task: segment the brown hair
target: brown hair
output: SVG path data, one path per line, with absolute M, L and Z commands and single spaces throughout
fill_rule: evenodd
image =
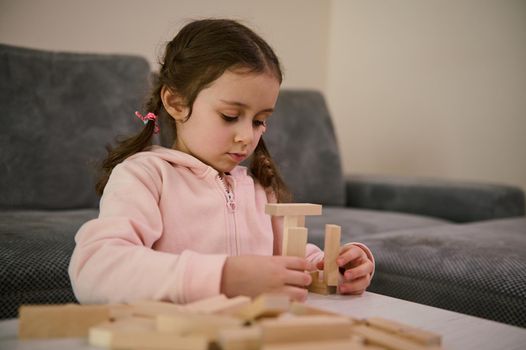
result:
M 262 38 L 245 26 L 233 20 L 221 19 L 205 19 L 191 22 L 182 28 L 180 32 L 167 44 L 158 78 L 155 82 L 150 96 L 146 104 L 146 110 L 159 116 L 162 120 L 164 127 L 168 126 L 173 130 L 174 142 L 177 134 L 174 120 L 168 117 L 161 100 L 161 91 L 164 85 L 182 97 L 189 110 L 187 118 L 191 117 L 193 104 L 199 93 L 222 75 L 227 69 L 242 68 L 256 73 L 271 72 L 281 84 L 282 72 L 279 61 L 272 49 Z M 149 121 L 140 133 L 120 141 L 115 148 L 108 147 L 108 156 L 102 163 L 100 177 L 96 185 L 97 194 L 101 195 L 113 168 L 130 156 L 145 149 L 152 144 L 152 137 L 154 130 L 154 122 Z M 290 201 L 291 196 L 261 137 L 255 150 L 249 167 L 253 175 L 264 187 L 273 191 L 279 202 Z

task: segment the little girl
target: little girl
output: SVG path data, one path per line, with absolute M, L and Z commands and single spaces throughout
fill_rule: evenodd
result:
M 112 303 L 146 299 L 186 303 L 222 293 L 229 297 L 244 295 L 252 297 L 265 292 L 287 293 L 292 300 L 305 300 L 311 277 L 306 271 L 323 268 L 323 252 L 316 246 L 308 244 L 306 258 L 280 256 L 282 221 L 264 214 L 265 203 L 289 201 L 286 188 L 265 146 L 262 137 L 278 96 L 282 77 L 279 61 L 269 45 L 250 29 L 234 21 L 210 19 L 191 22 L 183 28 L 167 46 L 158 81 L 147 104 L 148 114 L 135 113 L 146 123 L 144 129 L 137 135 L 120 142 L 109 154 L 103 164 L 103 174 L 97 185 L 98 192 L 102 194 L 99 217 L 84 224 L 76 235 L 76 245 L 69 267 L 69 272 L 75 294 L 81 303 Z M 369 284 L 374 266 L 372 254 L 363 244 L 356 243 L 343 246 L 336 262 L 344 273 L 338 290 L 343 294 L 361 294 Z M 159 131 L 157 116 L 165 117 L 174 137 L 171 149 L 151 145 L 152 136 Z M 250 170 L 238 164 L 251 156 Z

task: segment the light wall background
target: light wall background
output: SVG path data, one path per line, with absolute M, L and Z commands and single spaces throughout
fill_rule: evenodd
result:
M 146 57 L 155 69 L 164 44 L 190 19 L 209 17 L 228 17 L 240 20 L 260 33 L 276 50 L 285 68 L 284 86 L 317 89 L 324 93 L 333 117 L 346 173 L 406 175 L 495 182 L 521 186 L 526 190 L 526 0 L 276 0 L 256 1 L 230 0 L 217 1 L 159 0 L 0 0 L 0 42 L 28 47 L 66 51 L 138 54 Z

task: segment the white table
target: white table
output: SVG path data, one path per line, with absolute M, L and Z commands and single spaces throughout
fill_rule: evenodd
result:
M 306 304 L 358 318 L 381 317 L 425 329 L 442 335 L 444 349 L 451 350 L 478 350 L 491 349 L 522 350 L 526 349 L 526 329 L 517 327 L 449 311 L 372 293 L 367 292 L 361 296 L 345 296 L 335 295 L 323 296 L 315 294 L 310 294 Z M 95 350 L 100 348 L 89 346 L 86 339 L 80 338 L 21 341 L 17 339 L 18 320 L 12 320 L 0 321 L 0 350 L 41 350 L 45 349 L 62 350 Z

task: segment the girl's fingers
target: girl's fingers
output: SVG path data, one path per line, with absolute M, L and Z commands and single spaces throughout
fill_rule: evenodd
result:
M 285 279 L 285 283 L 286 285 L 297 286 L 303 288 L 311 284 L 312 280 L 310 274 L 303 272 L 291 270 L 288 270 Z
M 339 285 L 339 290 L 341 294 L 362 294 L 369 285 L 370 283 L 370 276 L 368 275 L 361 278 L 354 280 L 350 282 L 343 283 Z
M 345 271 L 344 276 L 343 274 L 344 279 L 349 281 L 354 280 L 368 276 L 372 273 L 373 269 L 372 263 L 368 260 L 364 262 L 364 263 L 357 266 L 349 269 Z
M 278 291 L 276 292 L 284 293 L 288 295 L 293 300 L 302 302 L 306 300 L 308 295 L 308 290 L 304 288 L 302 288 L 291 286 L 284 286 Z
M 337 262 L 338 266 L 342 267 L 347 264 L 353 261 L 353 260 L 362 259 L 367 259 L 367 257 L 364 251 L 360 248 L 356 246 L 351 245 L 349 246 L 345 246 L 340 253 L 339 257 L 337 258 Z
M 287 269 L 300 271 L 304 271 L 308 270 L 309 271 L 314 269 L 314 264 L 307 262 L 304 258 L 294 257 L 290 256 L 292 257 L 280 257 L 283 259 L 284 265 Z

